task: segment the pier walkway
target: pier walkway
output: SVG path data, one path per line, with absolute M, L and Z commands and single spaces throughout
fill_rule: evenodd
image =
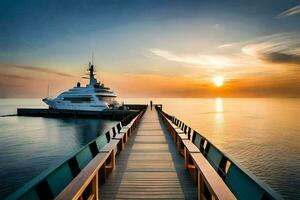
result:
M 134 134 L 131 136 L 126 144 L 126 148 L 116 157 L 116 167 L 106 180 L 105 184 L 99 186 L 99 199 L 197 199 L 197 188 L 194 184 L 188 172 L 184 167 L 184 158 L 179 154 L 176 146 L 164 125 L 160 119 L 156 110 L 148 108 L 137 128 Z

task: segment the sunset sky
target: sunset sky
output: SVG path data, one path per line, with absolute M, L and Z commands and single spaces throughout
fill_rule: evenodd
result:
M 121 0 L 101 1 L 67 1 L 59 0 L 45 1 L 31 0 L 25 1 L 4 0 L 0 1 L 0 97 L 43 97 L 47 95 L 48 84 L 52 96 L 73 86 L 79 81 L 84 82 L 81 78 L 93 54 L 98 78 L 115 91 L 118 96 L 125 97 L 262 97 L 268 96 L 283 97 L 300 96 L 300 1 L 294 0 L 208 0 L 204 1 L 148 0 L 125 1 Z M 214 82 L 215 77 L 222 77 L 225 82 L 218 88 Z

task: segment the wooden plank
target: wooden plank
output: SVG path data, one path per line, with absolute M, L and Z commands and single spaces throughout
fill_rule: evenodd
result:
M 201 153 L 199 149 L 189 140 L 183 140 L 184 152 L 183 151 L 184 155 L 185 163 L 185 168 L 188 169 L 190 154 L 191 153 Z
M 106 152 L 110 152 L 118 145 L 119 141 L 120 140 L 111 140 L 110 142 L 103 147 L 103 148 L 99 151 L 103 153 Z
M 178 137 L 182 140 L 188 140 L 188 135 L 184 134 L 185 133 L 182 133 L 178 134 Z
M 176 126 L 176 128 L 174 129 L 177 135 L 178 134 L 184 134 L 184 133 L 181 129 Z
M 199 152 L 200 154 L 200 151 L 197 147 L 197 146 L 193 144 L 190 140 L 183 140 L 183 143 L 185 147 L 188 151 L 188 152 L 192 153 L 196 153 Z
M 116 134 L 116 136 L 112 139 L 123 139 L 123 138 L 125 134 L 126 133 L 120 133 Z
M 184 147 L 182 141 L 187 140 L 189 140 L 187 135 L 183 133 L 177 135 L 177 140 L 176 138 L 177 142 L 177 147 L 179 152 L 183 155 L 184 155 Z
M 210 190 L 216 197 L 217 199 L 228 200 L 234 200 L 236 199 L 232 192 L 231 192 L 227 186 L 214 169 L 205 158 L 202 154 L 198 153 L 191 153 L 191 158 L 193 159 L 194 163 L 199 171 L 200 171 L 200 177 L 198 177 L 198 179 L 203 178 L 206 184 Z M 203 183 L 198 186 L 199 187 L 203 187 L 202 185 Z M 202 182 L 201 180 L 200 183 Z M 197 194 L 200 195 L 202 194 Z

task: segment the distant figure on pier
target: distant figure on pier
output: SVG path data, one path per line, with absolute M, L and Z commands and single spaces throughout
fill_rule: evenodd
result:
M 151 111 L 152 109 L 153 103 L 151 99 L 150 103 Z

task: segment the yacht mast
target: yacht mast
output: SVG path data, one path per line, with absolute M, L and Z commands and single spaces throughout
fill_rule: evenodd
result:
M 90 78 L 89 76 L 90 81 L 89 82 L 89 86 L 94 86 L 97 82 L 97 81 L 94 76 L 94 66 L 90 61 L 89 64 L 89 74 Z

